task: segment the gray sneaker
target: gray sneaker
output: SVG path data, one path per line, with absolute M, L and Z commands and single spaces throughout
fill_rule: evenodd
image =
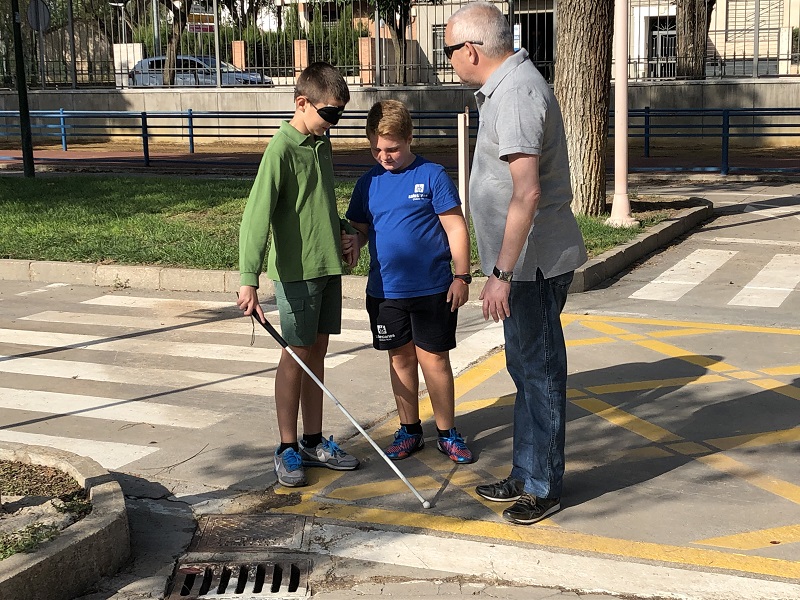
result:
M 288 448 L 280 454 L 277 454 L 277 449 L 274 457 L 275 471 L 278 480 L 283 486 L 290 487 L 296 487 L 305 486 L 307 483 L 303 466 L 303 460 L 300 454 L 292 448 Z
M 311 448 L 304 446 L 302 440 L 300 443 L 300 454 L 302 457 L 302 464 L 306 466 L 322 466 L 336 470 L 355 470 L 359 465 L 358 459 L 342 450 L 333 440 L 333 435 L 328 439 L 323 438 L 322 442 L 316 446 Z

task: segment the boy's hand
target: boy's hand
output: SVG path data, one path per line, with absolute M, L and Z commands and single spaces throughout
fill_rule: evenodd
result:
M 341 233 L 342 257 L 343 261 L 351 268 L 355 267 L 358 262 L 360 254 L 360 246 L 358 238 L 358 234 L 349 234 L 342 230 Z
M 468 301 L 469 295 L 469 285 L 462 280 L 456 278 L 452 282 L 447 294 L 447 301 L 451 303 L 451 312 L 453 312 Z
M 242 310 L 245 316 L 251 316 L 254 312 L 261 323 L 266 323 L 266 320 L 258 299 L 257 290 L 255 287 L 245 285 L 240 287 L 238 294 L 237 306 Z

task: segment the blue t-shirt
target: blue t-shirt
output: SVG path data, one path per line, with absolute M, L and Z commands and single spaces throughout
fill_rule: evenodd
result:
M 346 215 L 351 221 L 369 224 L 368 237 L 371 262 L 366 293 L 377 298 L 411 298 L 439 293 L 448 289 L 453 279 L 450 264 L 452 259 L 446 233 L 440 222 L 439 215 L 461 204 L 457 191 L 451 179 L 442 166 L 417 156 L 411 165 L 402 171 L 392 172 L 378 164 L 359 179 L 354 189 Z

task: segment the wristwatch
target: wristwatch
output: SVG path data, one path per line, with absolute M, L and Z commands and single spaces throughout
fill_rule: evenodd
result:
M 461 274 L 463 275 L 456 274 L 455 276 L 454 274 L 454 279 L 458 279 L 462 281 L 466 284 L 468 285 L 472 283 L 472 278 L 471 274 Z
M 496 265 L 493 269 L 493 274 L 498 280 L 509 283 L 513 280 L 513 271 L 503 271 L 498 269 Z

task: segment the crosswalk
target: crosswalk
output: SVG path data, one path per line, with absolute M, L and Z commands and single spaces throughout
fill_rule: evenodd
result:
M 726 274 L 732 282 L 741 279 L 741 273 L 751 271 L 752 255 L 745 257 L 737 250 L 724 250 L 708 248 L 701 248 L 694 251 L 629 295 L 631 299 L 677 302 L 698 288 L 714 274 Z M 800 254 L 788 253 L 778 253 L 771 256 L 742 287 L 731 287 L 731 294 L 725 303 L 729 306 L 773 308 L 780 307 L 800 285 Z M 751 240 L 729 239 L 728 243 L 756 244 L 763 247 L 770 247 L 769 240 Z M 793 247 L 781 241 L 782 246 Z M 715 242 L 721 238 L 713 238 Z
M 243 317 L 232 303 L 118 294 L 106 294 L 54 310 L 39 311 L 0 323 L 0 441 L 41 445 L 89 456 L 107 468 L 117 470 L 161 451 L 161 445 L 135 437 L 130 431 L 140 425 L 168 432 L 165 437 L 179 437 L 182 432 L 206 432 L 240 408 L 271 406 L 280 347 L 266 333 Z M 343 309 L 343 334 L 332 337 L 326 363 L 327 373 L 345 366 L 358 372 L 362 361 L 354 361 L 360 353 L 373 353 L 367 313 L 362 309 Z M 483 353 L 502 343 L 502 327 L 491 324 L 464 338 L 450 357 L 455 371 L 461 371 Z M 277 309 L 265 305 L 265 314 L 276 324 Z M 380 377 L 388 378 L 382 358 Z M 258 341 L 250 346 L 254 331 Z

